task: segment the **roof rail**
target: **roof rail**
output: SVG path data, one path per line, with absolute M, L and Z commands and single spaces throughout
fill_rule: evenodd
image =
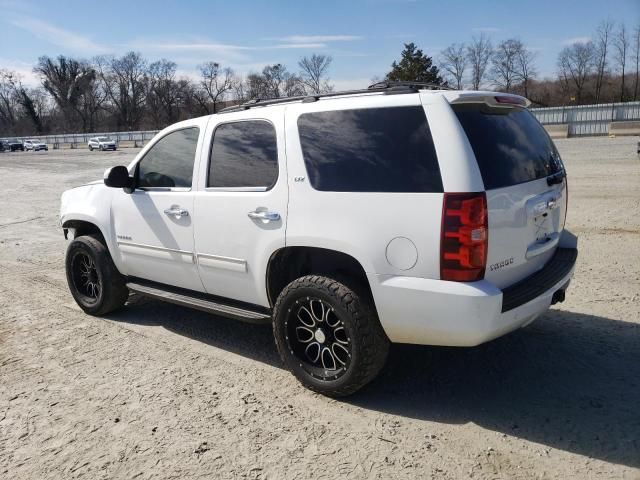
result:
M 373 84 L 368 87 L 370 89 L 392 88 L 397 87 L 402 87 L 414 89 L 444 90 L 455 90 L 447 85 L 440 85 L 433 83 L 426 82 L 408 81 L 388 81 L 384 80 Z
M 259 98 L 251 99 L 242 104 L 224 108 L 218 113 L 227 113 L 245 110 L 255 107 L 266 106 L 299 101 L 306 103 L 314 102 L 322 98 L 379 92 L 392 94 L 399 93 L 414 93 L 421 89 L 430 89 L 434 90 L 441 89 L 451 90 L 450 87 L 421 82 L 390 82 L 384 81 L 371 85 L 365 89 L 348 90 L 335 92 L 278 98 L 263 99 Z

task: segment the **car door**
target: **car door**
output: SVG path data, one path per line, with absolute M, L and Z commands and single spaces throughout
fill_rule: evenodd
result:
M 254 112 L 225 114 L 218 122 L 210 124 L 207 135 L 207 153 L 203 155 L 199 178 L 201 182 L 195 196 L 195 247 L 199 272 L 207 293 L 262 306 L 269 306 L 265 283 L 268 262 L 272 253 L 285 245 L 288 193 L 284 145 L 284 115 L 282 109 L 272 108 L 256 117 Z
M 120 192 L 115 196 L 112 205 L 112 213 L 117 243 L 126 275 L 193 290 L 204 291 L 198 274 L 194 257 L 193 228 L 193 175 L 206 122 L 202 121 L 166 132 L 143 152 L 133 171 L 136 179 L 136 187 L 132 193 Z

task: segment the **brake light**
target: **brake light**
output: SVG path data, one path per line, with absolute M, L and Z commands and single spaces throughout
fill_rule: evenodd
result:
M 441 279 L 453 281 L 475 281 L 484 278 L 488 244 L 488 226 L 486 194 L 482 193 L 444 193 L 441 235 Z
M 527 104 L 526 100 L 522 97 L 511 95 L 502 95 L 494 97 L 496 102 L 500 104 L 516 105 L 521 106 L 526 106 Z

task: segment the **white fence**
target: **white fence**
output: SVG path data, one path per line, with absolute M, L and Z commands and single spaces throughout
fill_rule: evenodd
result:
M 137 142 L 143 144 L 155 136 L 160 130 L 153 130 L 150 131 L 116 132 L 88 133 L 76 134 L 60 134 L 40 136 L 18 137 L 22 139 L 35 139 L 51 145 L 67 144 L 76 145 L 86 144 L 90 138 L 106 136 L 118 142 L 127 141 Z M 16 137 L 5 137 L 7 139 Z
M 602 104 L 560 107 L 536 108 L 530 110 L 543 125 L 568 124 L 568 129 L 569 136 L 586 136 L 605 135 L 609 134 L 609 126 L 611 122 L 626 121 L 640 121 L 640 102 L 627 102 L 623 103 Z

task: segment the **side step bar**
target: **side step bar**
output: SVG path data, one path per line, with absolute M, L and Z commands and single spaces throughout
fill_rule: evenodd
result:
M 180 293 L 158 286 L 154 286 L 133 282 L 125 284 L 129 290 L 136 293 L 178 305 L 194 308 L 203 311 L 235 319 L 252 323 L 269 323 L 272 317 L 267 313 L 262 312 L 225 304 L 218 300 L 215 301 L 191 295 L 186 292 Z

